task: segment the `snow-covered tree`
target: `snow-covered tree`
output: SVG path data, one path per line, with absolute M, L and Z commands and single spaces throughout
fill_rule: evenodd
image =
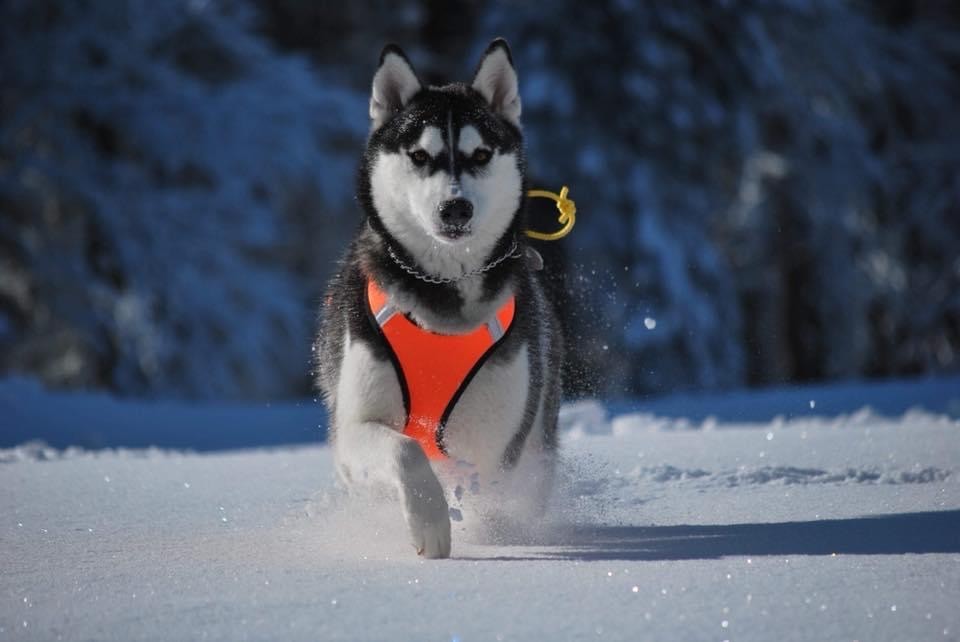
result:
M 575 273 L 569 286 L 580 318 L 574 342 L 578 360 L 602 375 L 599 389 L 616 393 L 922 371 L 960 365 L 958 192 L 960 171 L 956 12 L 915 13 L 906 24 L 889 25 L 878 7 L 827 1 L 735 1 L 692 5 L 554 2 L 548 12 L 538 5 L 503 5 L 490 10 L 484 30 L 509 36 L 519 65 L 532 167 L 547 181 L 573 183 L 582 221 L 570 244 Z
M 0 146 L 0 356 L 0 369 L 31 372 L 54 384 L 107 387 L 126 394 L 268 398 L 306 392 L 315 298 L 345 236 L 356 225 L 351 203 L 355 158 L 366 128 L 365 97 L 315 77 L 302 59 L 280 56 L 252 33 L 254 15 L 243 3 L 190 0 L 99 2 L 72 0 L 20 0 L 3 4 L 0 31 L 2 87 Z
M 570 185 L 579 209 L 578 228 L 561 244 L 543 246 L 551 280 L 566 271 L 564 310 L 572 347 L 567 379 L 571 392 L 611 395 L 957 368 L 960 363 L 960 46 L 960 11 L 948 3 L 734 0 L 706 3 L 494 3 L 366 0 L 347 4 L 288 0 L 121 0 L 105 3 L 76 0 L 12 0 L 0 8 L 0 371 L 25 371 L 57 384 L 106 387 L 127 394 L 270 397 L 306 392 L 309 339 L 318 292 L 360 215 L 351 201 L 354 173 L 366 128 L 366 92 L 381 45 L 401 41 L 427 81 L 466 78 L 491 36 L 508 36 L 519 69 L 530 173 L 536 187 Z

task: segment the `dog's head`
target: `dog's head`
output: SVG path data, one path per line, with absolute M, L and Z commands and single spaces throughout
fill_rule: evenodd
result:
M 470 84 L 456 83 L 436 88 L 422 85 L 405 54 L 393 44 L 384 49 L 373 82 L 370 109 L 372 131 L 366 152 L 363 176 L 372 214 L 392 237 L 415 254 L 443 251 L 487 252 L 511 227 L 521 208 L 524 187 L 522 143 L 517 77 L 506 41 L 497 39 L 488 47 Z

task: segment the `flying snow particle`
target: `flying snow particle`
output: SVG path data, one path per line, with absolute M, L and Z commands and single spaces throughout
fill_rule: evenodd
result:
M 809 402 L 809 406 L 811 409 L 815 408 L 816 403 L 815 400 L 810 400 Z
M 729 624 L 730 623 L 726 620 L 723 620 L 721 623 L 721 627 L 724 628 L 728 628 Z
M 638 593 L 639 589 L 640 588 L 636 585 L 634 585 L 631 590 L 632 590 L 633 593 Z
M 655 329 L 657 324 L 656 320 L 650 317 L 644 317 L 644 323 L 645 327 L 649 330 Z

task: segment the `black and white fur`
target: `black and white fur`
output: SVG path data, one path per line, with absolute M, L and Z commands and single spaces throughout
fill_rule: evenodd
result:
M 529 261 L 524 240 L 526 184 L 517 78 L 506 41 L 495 40 L 484 54 L 472 82 L 425 88 L 400 48 L 385 47 L 374 78 L 370 103 L 371 132 L 359 174 L 358 196 L 365 218 L 327 292 L 317 344 L 319 385 L 326 397 L 337 472 L 346 484 L 381 485 L 396 490 L 415 549 L 425 557 L 448 557 L 451 530 L 446 491 L 467 466 L 474 493 L 481 487 L 501 493 L 500 507 L 510 503 L 510 493 L 531 494 L 544 502 L 553 476 L 563 348 L 557 318 Z M 403 393 L 387 346 L 366 312 L 366 278 L 374 278 L 401 311 L 421 327 L 437 333 L 462 333 L 486 322 L 511 295 L 516 295 L 515 324 L 465 389 L 443 429 L 443 444 L 452 460 L 431 464 L 417 443 L 402 434 L 406 416 Z M 453 494 L 460 500 L 465 489 L 459 485 Z M 453 200 L 461 208 L 448 216 Z

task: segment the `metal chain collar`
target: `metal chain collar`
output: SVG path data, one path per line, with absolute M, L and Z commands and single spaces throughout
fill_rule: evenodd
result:
M 387 245 L 387 250 L 392 260 L 404 271 L 414 277 L 422 281 L 433 284 L 448 284 L 458 282 L 464 279 L 485 273 L 493 269 L 508 259 L 513 258 L 520 258 L 523 254 L 519 250 L 518 242 L 514 239 L 512 244 L 506 253 L 487 264 L 465 273 L 458 277 L 439 277 L 425 274 L 403 262 L 389 245 Z

